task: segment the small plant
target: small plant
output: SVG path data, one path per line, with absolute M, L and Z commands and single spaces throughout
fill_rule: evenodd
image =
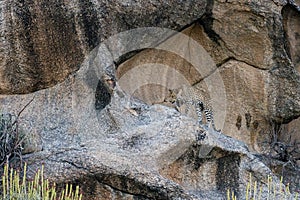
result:
M 28 182 L 26 179 L 26 165 L 25 163 L 23 176 L 21 178 L 18 171 L 17 171 L 12 168 L 9 170 L 7 163 L 4 167 L 4 173 L 2 177 L 2 196 L 0 196 L 1 200 L 82 200 L 82 194 L 79 194 L 79 186 L 75 186 L 77 187 L 73 189 L 72 185 L 66 185 L 65 190 L 61 191 L 60 196 L 56 191 L 55 184 L 51 186 L 47 178 L 45 181 L 43 174 L 43 168 L 37 172 L 33 180 Z
M 18 122 L 15 116 L 11 114 L 7 113 L 9 114 L 1 114 L 0 117 L 0 167 L 2 167 L 5 163 L 9 162 L 12 164 L 16 164 L 20 162 L 21 158 L 22 147 L 21 145 L 22 141 L 22 137 L 19 131 L 18 126 Z
M 292 199 L 294 200 L 298 200 L 299 195 L 298 193 L 292 194 L 289 189 L 289 185 L 287 185 L 284 189 L 283 184 L 283 179 L 281 176 L 279 187 L 273 182 L 272 177 L 268 177 L 266 187 L 267 191 L 263 190 L 263 185 L 259 185 L 257 181 L 253 182 L 252 177 L 250 173 L 250 177 L 246 187 L 245 195 L 245 199 L 248 200 L 260 200 L 264 199 L 271 200 L 275 200 L 279 199 L 284 200 Z M 227 200 L 237 200 L 237 197 L 235 193 L 229 189 L 227 191 Z
M 289 132 L 283 128 L 283 125 L 279 124 L 274 123 L 276 122 L 270 122 L 270 130 L 269 130 L 263 134 L 269 137 L 263 142 L 261 143 L 266 144 L 267 144 L 267 149 L 265 149 L 262 155 L 266 156 L 267 159 L 268 157 L 270 162 L 273 159 L 278 161 L 282 163 L 283 168 L 282 169 L 282 176 L 285 167 L 290 166 L 295 170 L 300 169 L 300 166 L 297 165 L 297 163 L 300 159 L 300 144 L 296 139 L 292 140 L 292 135 L 296 135 L 293 131 Z
M 2 169 L 4 164 L 5 163 L 9 163 L 14 166 L 19 168 L 22 164 L 22 143 L 24 139 L 24 135 L 20 133 L 19 126 L 19 118 L 22 113 L 31 103 L 34 99 L 34 98 L 28 102 L 21 110 L 17 115 L 16 115 L 9 113 L 0 113 L 0 169 Z

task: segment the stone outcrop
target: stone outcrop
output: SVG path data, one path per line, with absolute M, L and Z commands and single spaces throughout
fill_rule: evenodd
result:
M 299 38 L 300 32 L 299 34 L 300 26 L 300 16 L 299 11 L 300 9 L 296 7 L 291 5 L 288 5 L 283 8 L 282 12 L 285 31 L 286 35 L 288 39 L 288 51 L 292 61 L 297 70 L 300 71 L 300 57 L 299 59 L 300 51 L 300 45 Z
M 176 56 L 169 51 L 163 51 L 155 49 L 144 51 L 131 58 L 118 67 L 117 74 L 119 79 L 131 69 L 150 63 L 155 63 L 167 68 L 164 76 L 160 76 L 166 87 L 168 81 L 175 79 L 179 86 L 182 84 L 171 69 L 175 69 L 179 74 L 184 76 L 189 85 L 193 86 L 204 96 L 210 96 L 211 101 L 216 101 L 214 112 L 217 126 L 226 134 L 246 142 L 253 150 L 260 151 L 259 145 L 266 140 L 264 134 L 270 127 L 270 122 L 286 123 L 300 116 L 300 90 L 300 77 L 297 71 L 297 48 L 299 40 L 297 29 L 299 11 L 293 5 L 270 1 L 262 1 L 249 3 L 220 1 L 215 1 L 208 4 L 207 11 L 205 15 L 193 25 L 181 31 L 206 50 L 215 64 L 209 67 L 204 64 L 198 68 L 194 66 L 190 62 L 186 62 L 187 58 L 198 59 L 197 53 L 192 52 L 194 47 L 181 45 L 186 41 L 178 39 L 174 46 L 181 46 L 187 50 L 184 59 L 180 56 Z M 154 103 L 164 103 L 165 98 L 168 94 L 168 89 L 174 89 L 176 86 L 163 89 L 153 84 L 138 88 L 134 95 L 147 102 Z M 131 87 L 128 81 L 124 81 L 123 88 Z M 207 89 L 213 87 L 217 99 L 214 99 L 213 92 Z M 153 72 L 151 77 L 156 77 L 157 73 Z M 217 84 L 225 84 L 221 89 Z M 226 92 L 226 97 L 218 94 Z M 165 94 L 158 97 L 156 93 Z M 202 55 L 202 60 L 208 59 Z M 131 79 L 136 79 L 134 73 Z
M 199 18 L 205 12 L 206 1 L 191 1 L 187 2 L 177 1 L 163 1 L 147 2 L 139 1 L 135 2 L 127 1 L 67 1 L 46 2 L 38 1 L 2 1 L 0 4 L 0 33 L 1 37 L 0 42 L 0 94 L 13 94 L 28 93 L 52 86 L 64 80 L 69 75 L 79 69 L 80 65 L 83 61 L 84 57 L 103 40 L 117 33 L 135 28 L 144 27 L 160 27 L 169 28 L 177 30 Z
M 34 97 L 33 102 L 23 111 L 20 121 L 25 134 L 31 132 L 38 133 L 42 142 L 42 148 L 36 148 L 34 152 L 29 152 L 23 157 L 29 165 L 30 172 L 44 164 L 47 178 L 60 184 L 68 181 L 81 186 L 86 199 L 124 199 L 128 198 L 151 199 L 202 199 L 223 198 L 228 189 L 234 190 L 239 197 L 243 197 L 244 186 L 239 187 L 241 180 L 246 181 L 250 171 L 261 180 L 266 180 L 268 175 L 273 176 L 269 168 L 261 162 L 259 158 L 249 152 L 245 144 L 234 139 L 212 130 L 201 129 L 195 120 L 182 115 L 173 109 L 160 105 L 149 106 L 141 102 L 127 99 L 125 94 L 117 88 L 112 96 L 111 103 L 101 110 L 95 110 L 95 94 L 88 85 L 87 79 L 82 79 L 81 74 L 69 78 L 63 83 L 48 89 L 24 96 L 15 95 L 8 97 L 1 97 L 1 105 L 7 110 L 16 112 Z M 205 138 L 197 140 L 198 133 L 206 133 Z M 28 144 L 34 143 L 36 138 L 32 137 Z M 274 182 L 279 186 L 279 180 L 274 176 Z M 208 154 L 198 156 L 206 151 Z M 88 65 L 89 60 L 83 65 Z M 267 191 L 262 194 L 267 196 Z M 267 186 L 263 186 L 266 191 Z
M 96 1 L 74 1 L 50 3 L 39 1 L 5 1 L 0 4 L 1 37 L 0 44 L 0 110 L 5 113 L 18 113 L 29 101 L 33 100 L 20 116 L 21 130 L 28 136 L 24 142 L 24 160 L 28 162 L 31 173 L 44 162 L 47 177 L 59 184 L 70 182 L 81 185 L 86 199 L 203 199 L 224 198 L 229 188 L 242 200 L 250 172 L 263 188 L 263 198 L 267 195 L 266 179 L 271 176 L 278 188 L 280 183 L 275 173 L 281 173 L 286 162 L 281 161 L 275 166 L 259 154 L 267 147 L 269 123 L 289 123 L 287 127 L 293 139 L 297 139 L 300 110 L 299 40 L 298 31 L 299 2 L 279 0 L 241 1 L 216 0 L 212 1 L 153 1 L 149 2 L 133 1 L 116 1 L 112 2 Z M 217 132 L 206 127 L 199 127 L 196 119 L 174 110 L 174 94 L 183 83 L 192 86 L 200 97 L 211 98 L 216 125 L 222 132 Z M 299 183 L 299 177 L 291 175 L 295 183 Z M 130 30 L 147 26 L 160 27 Z M 295 184 L 293 190 L 299 190 L 299 185 Z M 178 33 L 165 28 L 182 31 Z

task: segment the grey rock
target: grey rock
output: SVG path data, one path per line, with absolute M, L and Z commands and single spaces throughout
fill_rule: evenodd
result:
M 135 28 L 148 27 L 158 27 L 178 30 L 187 24 L 189 24 L 201 17 L 205 11 L 206 1 L 149 1 L 77 1 L 73 0 L 68 2 L 60 1 L 51 2 L 45 1 L 5 1 L 0 2 L 0 62 L 0 94 L 14 94 L 27 93 L 50 87 L 66 79 L 67 76 L 78 70 L 80 65 L 93 48 L 112 35 Z M 160 35 L 159 39 L 167 38 L 167 35 Z M 142 38 L 132 38 L 132 40 L 138 40 Z
M 33 102 L 25 109 L 20 118 L 20 124 L 27 137 L 24 160 L 29 164 L 29 176 L 44 163 L 46 176 L 59 184 L 67 182 L 80 183 L 87 199 L 225 199 L 227 189 L 232 189 L 242 200 L 250 172 L 262 185 L 264 198 L 268 193 L 268 187 L 265 183 L 269 175 L 273 179 L 275 186 L 280 187 L 281 182 L 259 156 L 251 152 L 252 148 L 247 146 L 248 141 L 240 141 L 235 138 L 250 138 L 250 146 L 254 135 L 241 136 L 239 132 L 232 131 L 232 138 L 214 130 L 199 128 L 196 120 L 183 115 L 172 108 L 161 105 L 148 105 L 125 93 L 116 78 L 116 65 L 133 55 L 131 51 L 158 45 L 175 33 L 164 28 L 178 30 L 201 17 L 200 21 L 184 31 L 196 37 L 215 60 L 217 65 L 203 77 L 192 77 L 190 81 L 198 87 L 201 83 L 202 78 L 210 78 L 221 67 L 222 76 L 228 83 L 227 94 L 232 99 L 237 99 L 234 92 L 240 88 L 240 101 L 247 106 L 239 107 L 232 103 L 233 120 L 226 121 L 227 130 L 236 125 L 235 109 L 244 108 L 240 130 L 249 128 L 251 135 L 256 126 L 256 120 L 268 118 L 280 122 L 287 122 L 300 115 L 299 90 L 300 79 L 296 68 L 298 48 L 290 46 L 290 56 L 283 44 L 295 34 L 291 25 L 283 25 L 281 9 L 287 2 L 278 0 L 270 1 L 234 1 L 216 0 L 206 5 L 206 1 L 152 1 L 148 2 L 134 1 L 111 2 L 97 1 L 77 1 L 49 3 L 45 2 L 18 2 L 4 1 L 0 3 L 0 37 L 0 77 L 0 101 L 1 111 L 8 113 L 17 113 L 33 98 Z M 157 29 L 137 29 L 129 34 L 117 34 L 123 31 L 147 26 L 161 27 Z M 107 76 L 115 82 L 115 88 L 109 88 L 106 80 Z M 230 87 L 233 82 L 231 76 L 239 77 L 239 84 Z M 205 132 L 205 138 L 199 142 L 196 135 L 200 132 Z M 283 21 L 290 22 L 294 20 L 287 14 Z M 181 66 L 170 57 L 167 62 Z M 186 75 L 194 74 L 189 65 Z M 249 98 L 251 91 L 256 98 Z M 136 77 L 136 80 L 143 80 L 142 76 Z M 259 104 L 254 100 L 263 98 Z M 31 94 L 17 95 L 35 91 Z M 161 54 L 160 50 L 152 54 Z M 289 34 L 286 39 L 284 31 Z
M 182 115 L 174 109 L 161 105 L 147 105 L 140 101 L 129 97 L 117 85 L 112 94 L 112 98 L 109 104 L 102 110 L 96 110 L 95 105 L 95 84 L 90 81 L 89 75 L 85 74 L 95 63 L 96 56 L 92 55 L 86 59 L 79 71 L 62 83 L 50 88 L 26 95 L 0 96 L 0 100 L 4 111 L 16 112 L 30 100 L 34 97 L 33 102 L 25 109 L 20 118 L 22 126 L 32 127 L 31 131 L 38 133 L 42 142 L 40 151 L 24 155 L 24 159 L 28 162 L 30 170 L 29 175 L 44 163 L 46 176 L 59 184 L 66 182 L 79 182 L 87 196 L 91 187 L 95 188 L 87 198 L 92 199 L 112 199 L 111 195 L 121 195 L 117 199 L 128 197 L 143 199 L 211 199 L 215 197 L 224 198 L 228 188 L 232 188 L 238 194 L 243 195 L 243 188 L 238 186 L 242 176 L 250 171 L 254 174 L 263 178 L 272 173 L 269 168 L 253 155 L 249 151 L 245 144 L 211 129 L 201 130 L 196 120 Z M 206 138 L 202 141 L 195 141 L 198 131 L 206 131 Z M 201 146 L 207 146 L 212 149 L 199 158 Z

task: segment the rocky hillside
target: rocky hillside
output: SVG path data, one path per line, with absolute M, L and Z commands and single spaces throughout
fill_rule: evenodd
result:
M 18 114 L 27 103 L 33 100 L 22 112 L 19 120 L 22 131 L 26 136 L 24 143 L 23 156 L 32 172 L 44 162 L 47 177 L 58 183 L 72 182 L 81 185 L 86 199 L 226 199 L 227 188 L 233 190 L 239 198 L 243 199 L 250 172 L 263 188 L 263 198 L 268 194 L 266 182 L 268 175 L 272 177 L 276 186 L 280 187 L 279 176 L 284 175 L 284 183 L 290 182 L 292 191 L 300 191 L 299 162 L 300 154 L 293 150 L 300 150 L 300 133 L 300 4 L 299 0 L 281 0 L 237 1 L 233 0 L 151 1 L 91 1 L 75 0 L 54 2 L 18 0 L 12 1 L 5 0 L 0 2 L 0 112 Z M 189 103 L 193 99 L 201 100 L 203 106 L 210 109 L 213 116 L 203 115 L 203 124 L 199 126 L 199 116 L 196 108 Z M 216 129 L 205 125 L 213 117 Z

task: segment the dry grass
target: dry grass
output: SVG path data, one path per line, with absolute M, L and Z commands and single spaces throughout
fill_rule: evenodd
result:
M 0 199 L 3 200 L 82 200 L 82 195 L 79 191 L 79 185 L 75 188 L 67 184 L 64 190 L 59 194 L 56 192 L 56 188 L 55 184 L 51 185 L 47 179 L 44 179 L 43 172 L 43 168 L 36 173 L 34 178 L 31 182 L 26 180 L 26 164 L 25 164 L 22 176 L 20 176 L 20 173 L 12 168 L 10 170 L 7 164 L 4 167 L 4 173 L 2 177 L 2 189 Z
M 251 173 L 246 187 L 245 195 L 245 199 L 248 200 L 266 200 L 264 199 L 271 200 L 279 200 L 277 199 L 284 200 L 298 200 L 299 196 L 299 194 L 298 193 L 294 193 L 292 194 L 289 189 L 289 185 L 285 186 L 283 184 L 283 179 L 281 176 L 280 183 L 281 184 L 277 184 L 273 182 L 272 178 L 268 176 L 267 180 L 265 185 L 262 185 L 262 184 L 252 180 L 252 176 Z M 229 189 L 227 191 L 227 200 L 237 200 L 237 197 L 235 193 Z

